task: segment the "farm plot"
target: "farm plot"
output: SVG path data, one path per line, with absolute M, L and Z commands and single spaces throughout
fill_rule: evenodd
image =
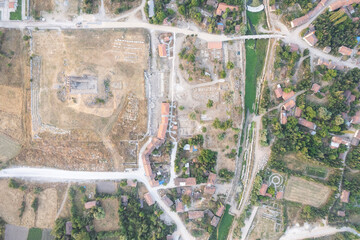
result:
M 328 187 L 322 184 L 309 181 L 296 177 L 291 176 L 286 186 L 284 198 L 287 200 L 297 202 L 304 204 L 309 205 L 316 207 L 319 207 L 327 202 L 327 200 L 331 193 L 331 189 Z
M 0 162 L 3 162 L 8 160 L 12 158 L 18 154 L 21 148 L 19 144 L 8 137 L 7 136 L 0 133 Z
M 102 231 L 113 231 L 119 229 L 119 217 L 117 209 L 118 209 L 119 205 L 119 203 L 117 199 L 103 199 L 105 200 L 101 200 L 101 204 L 105 211 L 105 218 L 100 220 L 94 220 L 94 225 L 95 229 L 97 232 Z

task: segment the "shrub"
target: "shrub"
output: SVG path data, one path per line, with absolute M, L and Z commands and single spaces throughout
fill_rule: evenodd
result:
M 39 205 L 38 200 L 38 198 L 36 197 L 33 201 L 31 207 L 33 208 L 34 212 L 37 212 L 38 208 L 38 203 Z

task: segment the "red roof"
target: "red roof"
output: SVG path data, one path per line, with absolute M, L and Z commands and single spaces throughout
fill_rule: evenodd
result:
M 217 16 L 224 14 L 222 13 L 226 12 L 226 9 L 229 8 L 232 12 L 235 8 L 236 11 L 238 11 L 238 7 L 236 6 L 228 5 L 224 3 L 219 3 L 218 7 L 216 11 L 216 15 L 219 15 Z
M 215 214 L 216 215 L 220 217 L 223 215 L 225 208 L 225 207 L 222 203 L 221 205 L 218 209 Z
M 268 190 L 268 185 L 266 184 L 262 184 L 261 189 L 260 187 L 259 193 L 260 195 L 265 196 L 266 194 L 267 188 Z
M 285 101 L 291 98 L 295 95 L 294 91 L 292 91 L 288 93 L 284 92 L 283 93 L 282 97 Z
M 277 199 L 279 200 L 283 198 L 283 194 L 285 193 L 282 192 L 277 192 L 276 196 L 276 200 Z
M 299 118 L 300 116 L 301 118 L 302 109 L 301 109 L 298 107 L 296 107 L 295 111 L 295 115 L 294 113 L 295 117 Z
M 344 7 L 350 5 L 354 3 L 360 3 L 360 0 L 338 0 L 333 3 L 331 5 L 330 3 L 329 10 L 332 11 L 336 10 L 342 7 Z
M 286 111 L 288 111 L 294 107 L 296 106 L 296 104 L 294 100 L 290 100 L 290 101 L 285 103 L 284 106 L 283 106 Z
M 9 5 L 8 5 L 10 9 L 15 9 L 15 2 L 9 2 Z
M 184 212 L 184 206 L 182 202 L 178 200 L 177 202 L 176 200 L 176 211 L 177 213 L 181 213 Z
M 288 111 L 294 107 L 296 106 L 296 104 L 294 100 L 291 100 L 287 102 L 284 104 L 284 108 L 287 112 Z
M 97 201 L 89 201 L 91 202 L 86 202 L 84 206 L 85 206 L 85 209 L 89 209 L 93 207 L 96 207 L 97 203 Z
M 315 93 L 316 93 L 320 90 L 321 86 L 319 84 L 315 83 L 312 85 L 312 86 L 311 90 Z
M 279 98 L 283 96 L 283 92 L 281 87 L 277 87 L 279 88 L 276 88 L 274 92 L 275 92 L 276 98 Z
M 210 173 L 208 177 L 208 179 L 207 184 L 210 185 L 214 185 L 215 183 L 216 178 L 216 174 L 212 173 Z
M 287 118 L 286 111 L 282 110 L 281 109 L 280 116 L 280 123 L 282 124 L 286 124 L 287 122 Z
M 349 48 L 345 46 L 341 46 L 338 51 L 339 53 L 346 56 L 350 56 L 352 53 L 352 49 Z
M 208 42 L 208 49 L 222 49 L 222 42 Z
M 310 46 L 315 46 L 318 41 L 318 40 L 315 34 L 315 31 L 312 31 L 303 38 Z
M 167 57 L 166 49 L 166 45 L 164 44 L 159 44 L 158 46 L 159 52 L 159 56 L 162 57 Z
M 204 194 L 206 194 L 213 195 L 216 191 L 216 187 L 214 186 L 206 186 L 204 189 Z
M 188 214 L 188 216 L 190 220 L 202 218 L 204 217 L 204 211 L 189 211 Z
M 169 115 L 170 104 L 165 102 L 161 103 L 161 115 Z
M 150 193 L 146 193 L 144 196 L 145 201 L 146 201 L 149 206 L 153 205 L 155 202 L 152 197 Z
M 345 190 L 343 190 L 341 194 L 340 201 L 344 203 L 348 203 L 349 202 L 349 198 L 350 192 Z
M 175 178 L 174 181 L 175 185 L 178 186 L 192 186 L 196 185 L 196 178 Z
M 316 124 L 305 119 L 301 118 L 300 117 L 298 123 L 303 126 L 309 128 L 309 129 L 314 130 L 316 129 Z

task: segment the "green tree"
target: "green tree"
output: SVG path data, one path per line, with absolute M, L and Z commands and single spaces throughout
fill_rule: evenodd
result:
M 206 106 L 208 107 L 206 108 L 210 108 L 213 107 L 213 100 L 209 99 Z
M 234 67 L 234 63 L 230 61 L 228 61 L 227 64 L 227 69 L 233 69 Z

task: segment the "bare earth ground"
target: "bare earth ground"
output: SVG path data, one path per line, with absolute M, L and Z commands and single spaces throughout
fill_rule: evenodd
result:
M 41 124 L 57 128 L 65 134 L 55 134 L 52 129 L 44 131 L 44 127 L 36 133 L 39 137 L 24 146 L 19 156 L 14 159 L 12 163 L 20 165 L 45 166 L 68 169 L 108 171 L 114 169 L 114 155 L 109 153 L 108 145 L 104 145 L 102 141 L 109 135 L 122 157 L 116 160 L 118 170 L 124 169 L 121 163 L 125 161 L 136 162 L 138 149 L 136 141 L 142 138 L 146 131 L 147 123 L 147 105 L 145 96 L 144 75 L 143 70 L 147 68 L 148 42 L 146 31 L 142 30 L 120 30 L 111 31 L 37 31 L 33 33 L 34 53 L 40 61 L 40 77 L 33 77 L 33 83 L 39 80 L 40 88 L 38 114 Z M 98 90 L 97 93 L 73 94 L 68 91 L 68 76 L 83 76 L 84 74 L 94 76 Z M 97 98 L 105 99 L 103 103 L 97 103 Z M 126 140 L 136 140 L 130 144 Z
M 24 63 L 27 56 L 26 49 L 27 49 L 25 41 L 22 40 L 22 33 L 18 30 L 0 29 L 2 33 L 0 40 L 0 59 L 1 63 L 0 70 L 0 132 L 12 138 L 21 142 L 24 140 L 23 136 L 24 127 L 22 123 L 23 97 L 24 76 L 26 67 L 25 67 Z
M 186 70 L 193 71 L 193 67 L 185 60 L 180 60 L 184 67 L 184 71 L 177 71 L 183 75 L 179 76 L 180 86 L 177 90 L 177 99 L 185 109 L 178 111 L 178 117 L 180 124 L 179 134 L 183 137 L 199 134 L 203 134 L 205 140 L 204 147 L 209 148 L 218 152 L 217 169 L 226 168 L 232 171 L 235 169 L 235 160 L 225 156 L 230 153 L 232 149 L 236 149 L 234 135 L 239 132 L 230 128 L 225 131 L 219 129 L 215 129 L 212 125 L 213 121 L 218 117 L 221 122 L 230 119 L 233 121 L 233 128 L 240 128 L 241 116 L 238 106 L 241 106 L 241 98 L 239 94 L 240 84 L 238 79 L 240 74 L 237 52 L 237 44 L 228 45 L 224 42 L 223 49 L 214 51 L 206 49 L 208 45 L 198 39 L 194 42 L 197 49 L 196 59 L 200 59 L 200 66 L 194 67 L 197 69 L 193 81 L 189 82 Z M 217 79 L 220 66 L 225 66 L 227 61 L 233 62 L 236 68 L 226 71 L 227 76 L 223 82 L 209 82 L 210 79 L 202 81 L 198 81 L 199 78 L 204 78 L 204 76 L 197 76 L 200 68 L 207 66 L 205 71 L 209 73 L 213 77 L 213 81 Z M 188 38 L 184 40 L 185 42 L 182 47 L 193 47 Z M 213 101 L 213 106 L 210 108 L 206 107 L 209 99 Z M 225 137 L 219 140 L 218 136 L 225 132 Z M 190 119 L 190 114 L 195 114 L 196 118 L 195 120 Z M 202 132 L 202 127 L 206 127 L 206 133 Z
M 30 3 L 30 13 L 33 17 L 34 14 L 36 14 L 40 15 L 43 11 L 47 12 L 51 12 L 54 10 L 55 6 L 55 0 L 31 0 Z
M 119 203 L 117 199 L 105 199 L 101 201 L 101 206 L 104 208 L 105 212 L 105 218 L 100 220 L 94 220 L 94 226 L 96 231 L 113 231 L 119 229 L 119 224 L 118 226 L 119 218 L 117 210 L 119 206 Z
M 331 193 L 331 189 L 328 187 L 322 184 L 309 181 L 296 177 L 291 176 L 285 189 L 285 193 L 284 197 L 286 200 L 293 201 L 309 205 L 316 207 L 320 207 L 321 205 L 325 204 L 327 200 Z
M 0 180 L 0 217 L 10 224 L 28 227 L 51 228 L 53 227 L 58 209 L 60 207 L 66 185 L 64 184 L 36 184 L 29 182 L 20 183 L 28 188 L 24 191 L 18 189 L 8 188 L 8 180 Z M 32 203 L 36 196 L 39 200 L 39 206 L 36 214 L 31 207 Z M 21 204 L 23 200 L 26 202 L 24 212 L 22 218 L 19 217 Z M 39 186 L 43 189 L 39 194 L 35 194 L 34 191 L 35 186 Z
M 109 15 L 112 17 L 118 16 L 115 13 L 116 9 L 122 6 L 127 4 L 132 7 L 130 8 L 132 9 L 128 9 L 130 10 L 137 7 L 141 4 L 141 2 L 140 0 L 128 1 L 124 1 L 118 2 L 110 0 L 104 0 L 105 13 L 109 16 Z
M 81 1 L 79 0 L 73 0 L 69 1 L 65 0 L 55 0 L 57 1 L 52 0 L 46 1 L 48 0 L 33 0 L 35 1 L 33 7 L 41 11 L 41 16 L 45 17 L 45 19 L 59 20 L 63 20 L 65 19 L 70 20 L 74 17 L 78 15 L 81 7 Z

